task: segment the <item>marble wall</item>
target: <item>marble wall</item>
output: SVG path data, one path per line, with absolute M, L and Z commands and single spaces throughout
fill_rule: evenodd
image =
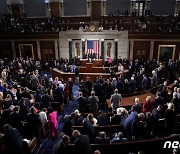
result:
M 112 31 L 94 32 L 90 32 L 73 31 L 59 32 L 59 47 L 60 55 L 58 56 L 65 58 L 69 58 L 69 41 L 72 41 L 72 52 L 74 52 L 72 55 L 75 55 L 75 43 L 77 39 L 81 46 L 83 41 L 87 42 L 87 40 L 99 40 L 100 42 L 100 50 L 101 48 L 101 41 L 104 41 L 104 58 L 107 59 L 107 43 L 109 42 L 112 44 L 111 49 L 111 57 L 115 58 L 115 41 L 119 42 L 118 43 L 118 57 L 120 56 L 123 58 L 128 58 L 129 49 L 128 44 L 128 32 L 126 31 Z M 80 46 L 81 54 L 82 52 L 82 47 Z M 87 48 L 87 47 L 85 47 L 85 51 Z M 86 46 L 86 42 L 85 45 Z

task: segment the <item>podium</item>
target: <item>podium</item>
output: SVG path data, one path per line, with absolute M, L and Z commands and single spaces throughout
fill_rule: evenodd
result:
M 103 60 L 101 59 L 96 59 L 92 60 L 92 63 L 90 63 L 87 59 L 83 59 L 81 60 L 80 73 L 99 73 L 97 72 L 102 73 L 103 71 Z
M 101 59 L 95 59 L 93 60 L 92 58 L 92 63 L 94 67 L 103 67 L 103 60 Z M 88 60 L 89 59 L 81 59 L 81 66 L 85 66 L 88 62 L 89 64 Z

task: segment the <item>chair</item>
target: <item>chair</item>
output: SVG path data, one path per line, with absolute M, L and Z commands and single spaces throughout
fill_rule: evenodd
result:
M 38 143 L 38 141 L 36 137 L 34 137 L 29 144 L 29 146 L 31 153 L 33 152 L 36 147 Z

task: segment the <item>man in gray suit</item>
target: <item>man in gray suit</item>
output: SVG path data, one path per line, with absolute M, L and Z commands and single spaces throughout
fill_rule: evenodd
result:
M 89 109 L 91 113 L 93 113 L 97 112 L 98 108 L 98 106 L 99 100 L 97 96 L 95 96 L 95 91 L 91 91 L 91 95 L 88 100 L 90 104 Z
M 157 86 L 157 75 L 155 70 L 153 70 L 152 73 L 151 84 L 151 88 L 153 88 L 153 87 Z
M 113 111 L 120 107 L 120 102 L 122 98 L 120 93 L 119 95 L 118 93 L 118 89 L 115 89 L 114 92 L 113 96 L 112 94 L 110 99 L 112 108 Z

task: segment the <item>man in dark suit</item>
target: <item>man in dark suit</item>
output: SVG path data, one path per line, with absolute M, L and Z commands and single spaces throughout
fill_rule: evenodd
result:
M 89 139 L 87 135 L 81 135 L 79 131 L 78 130 L 74 130 L 73 132 L 73 136 L 76 140 L 74 141 L 75 151 L 76 154 L 92 154 L 92 150 L 91 148 Z
M 111 143 L 121 143 L 128 142 L 127 138 L 123 138 L 123 134 L 124 133 L 120 132 L 119 133 L 115 135 L 113 139 L 112 138 Z
M 159 105 L 164 106 L 166 102 L 165 101 L 163 97 L 161 97 L 161 93 L 159 92 L 156 93 L 156 98 L 155 99 L 153 108 L 157 108 Z
M 44 92 L 46 93 L 42 96 L 42 100 L 40 101 L 42 101 L 41 106 L 41 108 L 47 108 L 51 106 L 51 102 L 53 102 L 53 100 L 51 96 L 49 95 L 47 91 Z
M 68 149 L 67 145 L 69 144 L 70 140 L 69 136 L 65 135 L 63 135 L 62 140 L 56 144 L 55 149 L 55 150 L 54 154 L 60 154 L 60 153 L 64 154 L 68 154 Z
M 110 138 L 106 136 L 106 132 L 102 131 L 103 132 L 100 132 L 98 137 L 96 137 L 95 142 L 97 144 L 109 144 L 110 142 Z
M 131 77 L 131 81 L 129 83 L 130 93 L 134 93 L 136 89 L 136 83 L 134 77 Z
M 3 141 L 5 145 L 7 151 L 4 153 L 13 154 L 23 154 L 23 150 L 22 139 L 20 134 L 16 128 L 12 128 L 12 126 L 8 124 L 6 124 L 3 126 L 4 134 Z
M 143 74 L 143 78 L 141 83 L 141 87 L 143 91 L 146 90 L 147 86 L 147 81 L 148 83 L 147 79 L 148 80 L 145 74 Z
M 88 91 L 88 96 L 90 96 L 92 89 L 92 82 L 91 82 L 89 77 L 87 77 L 86 80 L 85 84 L 84 84 Z
M 95 130 L 92 124 L 88 119 L 89 118 L 85 118 L 83 124 L 84 129 L 84 133 L 88 135 L 90 142 L 93 143 L 94 142 L 95 134 Z
M 83 93 L 81 92 L 79 92 L 79 98 L 77 99 L 78 103 L 79 104 L 78 109 L 80 113 L 84 113 L 87 112 L 87 101 L 85 97 L 83 97 Z
M 41 142 L 41 131 L 42 123 L 40 117 L 36 112 L 35 114 L 35 108 L 33 105 L 30 109 L 30 113 L 28 114 L 27 115 L 27 123 L 28 127 L 26 128 L 28 128 L 28 132 L 30 136 L 31 140 L 33 137 L 37 137 L 38 141 L 38 144 L 42 143 Z
M 142 111 L 142 106 L 139 102 L 139 98 L 135 98 L 135 105 L 132 106 L 131 110 L 138 112 L 136 113 L 141 113 Z
M 10 122 L 11 126 L 15 128 L 21 133 L 22 133 L 23 126 L 21 122 L 21 118 L 19 113 L 20 109 L 20 106 L 16 106 L 15 105 L 14 110 L 10 115 Z
M 8 123 L 10 123 L 10 115 L 13 111 L 14 109 L 14 105 L 11 105 L 8 109 L 4 109 L 1 115 L 0 125 L 0 129 L 2 129 L 2 126 Z
M 54 100 L 61 103 L 62 105 L 64 101 L 64 90 L 61 86 L 60 88 L 60 84 L 58 82 L 57 87 L 54 91 L 54 96 L 55 96 Z
M 145 117 L 143 113 L 138 114 L 136 111 L 132 111 L 130 115 L 128 116 L 123 125 L 124 125 L 124 128 L 127 134 L 128 138 L 128 139 L 133 140 L 135 140 L 135 136 L 137 131 L 136 126 L 137 128 L 137 123 L 142 120 L 143 120 L 144 116 Z

